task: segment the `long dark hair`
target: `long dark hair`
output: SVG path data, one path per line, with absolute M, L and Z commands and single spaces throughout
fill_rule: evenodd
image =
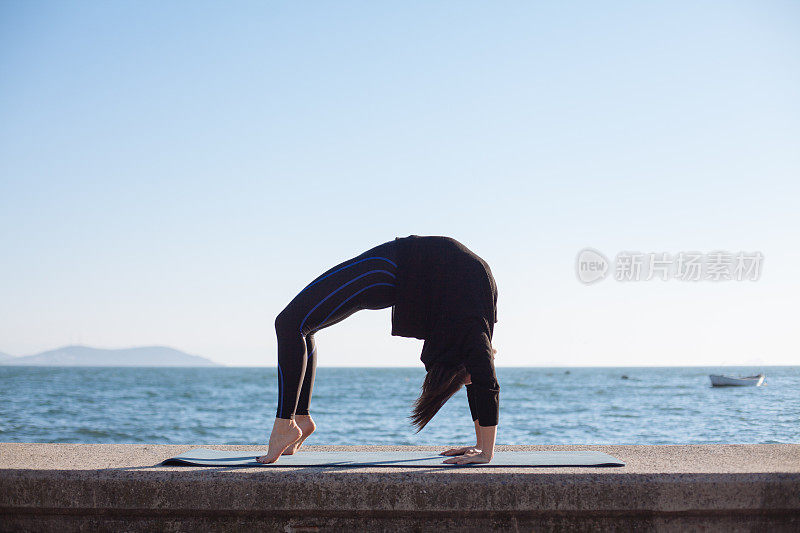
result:
M 417 432 L 421 431 L 440 409 L 464 384 L 467 374 L 466 368 L 462 365 L 448 365 L 440 363 L 435 363 L 429 369 L 422 385 L 420 395 L 414 403 L 410 417 L 412 425 L 417 426 Z

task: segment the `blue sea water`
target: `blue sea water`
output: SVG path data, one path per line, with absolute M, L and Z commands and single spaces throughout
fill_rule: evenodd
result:
M 720 368 L 498 368 L 498 378 L 501 385 L 501 408 L 498 442 L 505 444 L 606 444 L 766 443 L 800 442 L 800 367 Z M 255 444 L 266 443 L 276 407 L 276 370 L 268 368 L 165 368 L 19 367 L 0 367 L 0 442 Z M 308 444 L 468 444 L 474 442 L 474 432 L 463 388 L 421 433 L 414 433 L 406 418 L 424 376 L 422 368 L 318 368 L 311 410 L 319 430 L 309 439 Z M 748 375 L 760 371 L 767 375 L 765 387 L 711 388 L 708 373 Z

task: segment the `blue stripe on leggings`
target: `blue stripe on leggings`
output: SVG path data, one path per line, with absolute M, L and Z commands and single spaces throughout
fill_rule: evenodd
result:
M 304 318 L 301 323 L 300 328 L 300 332 L 302 336 L 303 327 L 306 321 L 312 312 L 328 299 L 336 293 L 348 285 L 349 285 L 361 278 L 373 273 L 385 273 L 389 275 L 394 278 L 396 277 L 394 274 L 385 270 L 372 270 L 360 275 L 344 284 L 339 287 L 330 293 L 311 309 Z
M 394 285 L 389 283 L 376 283 L 363 288 L 352 295 L 345 300 L 330 312 L 320 324 L 324 324 L 327 319 L 348 301 L 356 296 L 362 292 L 372 287 L 379 286 L 390 286 L 394 287 Z
M 302 290 L 299 292 L 301 293 L 312 286 L 326 278 L 338 272 L 356 264 L 372 259 L 384 260 L 391 264 L 397 269 L 397 264 L 387 258 L 375 256 L 356 261 L 350 264 L 340 268 L 334 271 L 329 273 L 308 285 Z

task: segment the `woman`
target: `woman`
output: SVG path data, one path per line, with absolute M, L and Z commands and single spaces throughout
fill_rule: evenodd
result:
M 488 264 L 456 240 L 448 237 L 411 235 L 381 244 L 326 271 L 303 289 L 275 319 L 278 342 L 278 409 L 269 442 L 268 453 L 256 459 L 263 463 L 273 463 L 282 455 L 294 454 L 316 427 L 308 411 L 316 368 L 315 332 L 343 320 L 358 310 L 392 308 L 392 335 L 424 339 L 421 357 L 427 372 L 420 395 L 413 407 L 411 418 L 418 432 L 428 423 L 449 398 L 465 384 L 477 440 L 475 447 L 455 448 L 441 453 L 453 457 L 443 462 L 455 464 L 488 463 L 493 455 L 499 407 L 499 388 L 494 369 L 491 341 L 496 320 L 497 288 Z

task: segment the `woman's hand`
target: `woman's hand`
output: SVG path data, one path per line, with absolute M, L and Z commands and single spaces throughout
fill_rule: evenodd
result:
M 475 447 L 466 446 L 464 447 L 456 448 L 452 448 L 440 453 L 440 455 L 447 456 L 458 456 L 468 454 L 473 454 L 480 453 L 482 449 Z
M 460 465 L 471 464 L 485 464 L 490 462 L 492 457 L 479 451 L 478 453 L 471 453 L 462 455 L 445 460 L 443 463 L 448 464 L 456 464 Z

